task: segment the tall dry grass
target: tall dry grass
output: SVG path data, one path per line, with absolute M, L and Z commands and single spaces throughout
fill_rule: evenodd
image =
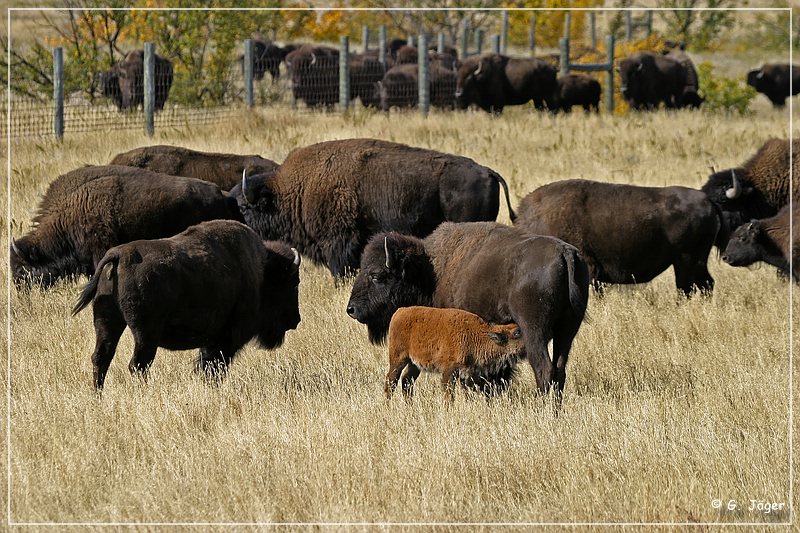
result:
M 301 274 L 301 324 L 277 351 L 245 348 L 220 387 L 203 384 L 189 369 L 195 354 L 159 351 L 147 384 L 130 379 L 125 366 L 133 345 L 125 332 L 101 399 L 90 390 L 90 356 L 94 342 L 90 312 L 68 316 L 81 284 L 65 282 L 46 292 L 11 293 L 11 349 L 11 516 L 13 521 L 170 522 L 781 522 L 789 520 L 789 287 L 769 268 L 735 270 L 711 255 L 709 268 L 717 283 L 713 297 L 684 300 L 677 296 L 671 269 L 647 286 L 611 288 L 603 299 L 589 298 L 590 322 L 584 324 L 573 347 L 562 413 L 556 419 L 546 401 L 536 397 L 531 369 L 524 365 L 509 393 L 493 401 L 459 395 L 451 409 L 443 405 L 437 379 L 420 378 L 414 403 L 384 402 L 381 385 L 387 368 L 386 348 L 369 345 L 365 329 L 344 313 L 351 285 L 335 286 L 325 269 L 304 261 Z M 576 114 L 554 117 L 511 108 L 499 120 L 480 113 L 435 114 L 424 120 L 413 114 L 304 115 L 260 110 L 211 127 L 186 127 L 157 132 L 154 143 L 175 143 L 196 149 L 259 154 L 280 161 L 295 147 L 329 139 L 375 137 L 466 155 L 499 171 L 510 183 L 514 205 L 530 190 L 554 180 L 577 177 L 632 184 L 701 186 L 712 164 L 720 168 L 743 162 L 768 136 L 788 136 L 788 114 L 765 109 L 745 118 L 689 112 L 642 114 L 622 118 Z M 68 135 L 61 145 L 42 138 L 12 142 L 10 223 L 14 237 L 26 232 L 39 196 L 54 177 L 81 165 L 106 163 L 115 153 L 152 142 L 137 132 Z M 747 510 L 751 499 L 785 503 L 784 511 L 767 514 Z M 712 499 L 736 500 L 741 507 L 732 511 L 711 508 Z M 509 222 L 505 208 L 498 220 Z

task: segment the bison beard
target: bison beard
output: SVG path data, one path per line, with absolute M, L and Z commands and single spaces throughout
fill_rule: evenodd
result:
M 384 339 L 392 315 L 397 308 L 417 305 L 457 308 L 472 312 L 490 322 L 519 324 L 526 342 L 527 357 L 535 373 L 539 390 L 545 393 L 552 382 L 559 397 L 566 379 L 566 363 L 573 340 L 584 318 L 588 296 L 589 277 L 587 268 L 574 247 L 551 237 L 532 236 L 519 229 L 494 223 L 444 223 L 424 240 L 392 233 L 375 235 L 362 254 L 361 269 L 354 283 L 347 311 L 351 317 L 367 325 L 371 341 L 379 342 Z M 505 376 L 496 376 L 494 385 L 503 386 L 501 380 L 509 380 L 513 371 L 510 367 Z M 547 344 L 552 339 L 554 355 L 551 362 Z
M 83 290 L 73 310 L 74 316 L 92 302 L 97 345 L 92 356 L 95 388 L 102 388 L 119 339 L 126 326 L 130 327 L 136 345 L 129 368 L 132 373 L 146 373 L 159 347 L 175 350 L 201 348 L 196 368 L 203 372 L 217 373 L 224 370 L 244 344 L 255 337 L 264 348 L 273 348 L 280 345 L 287 330 L 294 329 L 300 321 L 298 308 L 299 254 L 282 243 L 265 243 L 248 227 L 234 221 L 210 221 L 189 228 L 176 236 L 165 239 L 136 241 L 110 249 L 99 263 L 97 271 Z

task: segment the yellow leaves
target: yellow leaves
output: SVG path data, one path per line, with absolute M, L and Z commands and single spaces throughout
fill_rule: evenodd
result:
M 556 47 L 560 38 L 564 36 L 564 26 L 567 12 L 571 13 L 571 27 L 570 36 L 573 41 L 583 41 L 587 22 L 587 11 L 580 8 L 602 6 L 602 0 L 524 0 L 520 1 L 510 1 L 501 3 L 501 7 L 514 8 L 572 8 L 568 11 L 555 10 L 529 11 L 509 11 L 509 42 L 518 45 L 527 45 L 531 16 L 535 16 L 536 42 L 537 47 Z

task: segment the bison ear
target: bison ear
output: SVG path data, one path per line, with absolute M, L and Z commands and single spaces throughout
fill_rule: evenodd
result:
M 489 338 L 497 344 L 501 346 L 507 344 L 508 338 L 505 334 L 501 333 L 492 332 L 488 332 L 487 334 Z

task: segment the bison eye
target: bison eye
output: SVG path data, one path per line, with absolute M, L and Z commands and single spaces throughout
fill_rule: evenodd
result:
M 386 275 L 382 272 L 377 272 L 375 273 L 371 273 L 370 275 L 370 279 L 373 283 L 374 284 L 379 286 L 384 284 L 386 279 Z

